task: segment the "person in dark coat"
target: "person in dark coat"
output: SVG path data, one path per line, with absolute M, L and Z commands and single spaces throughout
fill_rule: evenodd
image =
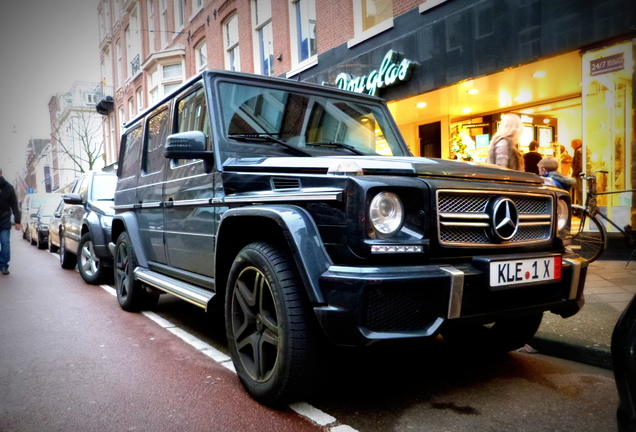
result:
M 10 247 L 10 232 L 12 224 L 12 214 L 14 219 L 14 226 L 16 230 L 20 230 L 20 213 L 16 194 L 13 186 L 6 181 L 2 175 L 2 170 L 0 167 L 0 270 L 3 275 L 9 275 Z
M 571 145 L 574 150 L 574 154 L 572 162 L 572 177 L 575 178 L 576 182 L 575 186 L 572 191 L 572 204 L 582 205 L 582 179 L 579 175 L 583 169 L 583 164 L 582 141 L 579 139 L 575 139 L 571 141 Z
M 537 165 L 542 158 L 541 154 L 538 151 L 539 147 L 539 143 L 534 140 L 529 143 L 529 151 L 523 155 L 524 161 L 524 166 L 525 172 L 530 172 L 539 175 L 539 170 Z

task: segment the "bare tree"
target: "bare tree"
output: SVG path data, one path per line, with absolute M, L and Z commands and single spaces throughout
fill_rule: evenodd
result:
M 72 170 L 77 175 L 93 169 L 96 162 L 103 157 L 103 141 L 101 133 L 102 123 L 96 120 L 94 116 L 86 112 L 80 111 L 75 111 L 73 116 L 63 122 L 58 121 L 53 126 L 52 139 L 57 144 L 58 162 L 58 170 Z M 65 155 L 72 163 L 72 167 L 64 167 L 60 166 L 61 161 L 59 157 L 60 154 Z

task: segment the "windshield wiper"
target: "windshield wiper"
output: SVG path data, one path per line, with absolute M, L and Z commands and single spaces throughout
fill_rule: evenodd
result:
M 324 142 L 306 143 L 307 146 L 331 147 L 336 148 L 342 148 L 350 151 L 355 154 L 360 155 L 367 155 L 367 154 L 350 145 L 342 143 L 330 141 L 331 142 Z
M 274 137 L 272 133 L 253 133 L 249 134 L 229 134 L 227 138 L 230 138 L 241 141 L 251 141 L 272 143 L 276 143 L 290 150 L 299 156 L 304 156 L 313 157 L 310 153 L 304 151 L 294 146 L 289 144 L 285 141 L 281 139 Z

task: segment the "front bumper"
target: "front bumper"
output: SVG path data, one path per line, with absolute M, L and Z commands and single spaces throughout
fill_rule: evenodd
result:
M 576 255 L 563 255 L 561 281 L 517 287 L 496 291 L 490 290 L 487 271 L 483 264 L 483 258 L 474 258 L 471 262 L 449 265 L 440 264 L 404 267 L 356 267 L 332 266 L 320 277 L 320 284 L 327 303 L 313 308 L 323 329 L 331 341 L 340 345 L 363 346 L 380 340 L 435 337 L 442 326 L 458 326 L 475 322 L 488 323 L 504 318 L 537 312 L 548 311 L 567 317 L 576 314 L 584 304 L 583 293 L 588 262 Z M 508 257 L 512 259 L 538 258 L 538 254 L 521 254 Z

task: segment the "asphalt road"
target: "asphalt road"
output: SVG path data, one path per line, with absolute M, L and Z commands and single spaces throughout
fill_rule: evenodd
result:
M 220 322 L 197 307 L 163 295 L 157 307 L 153 315 L 122 312 L 109 290 L 85 284 L 76 271 L 62 271 L 55 256 L 30 246 L 14 230 L 12 240 L 11 276 L 0 276 L 0 432 L 75 431 L 325 431 L 338 432 L 431 431 L 616 431 L 615 412 L 617 397 L 612 371 L 536 354 L 517 352 L 494 359 L 483 359 L 479 352 L 450 350 L 440 339 L 431 343 L 358 350 L 338 349 L 332 353 L 332 370 L 321 391 L 302 404 L 287 409 L 275 410 L 259 405 L 247 396 L 223 356 L 227 351 Z M 216 362 L 210 355 L 211 350 L 216 353 Z

